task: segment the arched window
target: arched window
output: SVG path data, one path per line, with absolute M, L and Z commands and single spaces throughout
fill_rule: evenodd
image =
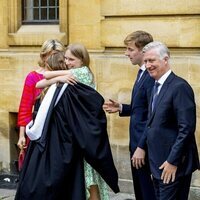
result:
M 22 0 L 22 24 L 58 24 L 59 22 L 59 0 Z

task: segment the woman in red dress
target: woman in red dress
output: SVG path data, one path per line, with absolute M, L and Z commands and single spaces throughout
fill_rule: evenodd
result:
M 26 149 L 30 141 L 28 137 L 26 137 L 25 132 L 25 128 L 27 124 L 31 121 L 32 117 L 32 115 L 33 107 L 37 98 L 41 91 L 41 89 L 35 87 L 37 82 L 43 79 L 43 74 L 45 70 L 44 65 L 46 58 L 50 55 L 52 51 L 64 51 L 65 49 L 64 45 L 59 41 L 57 40 L 52 39 L 45 41 L 42 46 L 40 54 L 40 59 L 38 69 L 29 73 L 26 77 L 22 94 L 18 113 L 18 119 L 17 124 L 19 128 L 19 139 L 17 144 L 20 149 L 19 159 L 18 164 L 18 169 L 21 170 L 21 169 L 26 151 Z

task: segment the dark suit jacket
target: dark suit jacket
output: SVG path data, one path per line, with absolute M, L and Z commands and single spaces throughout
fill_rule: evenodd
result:
M 167 160 L 170 163 L 178 167 L 176 177 L 183 176 L 191 173 L 199 167 L 198 153 L 194 134 L 196 126 L 196 108 L 194 98 L 194 94 L 192 89 L 188 83 L 183 79 L 177 76 L 172 72 L 166 80 L 163 85 L 160 91 L 155 110 L 150 116 L 148 120 L 146 129 L 143 137 L 140 142 L 139 147 L 144 148 L 145 144 L 147 144 L 148 150 L 149 162 L 152 174 L 155 178 L 160 179 L 161 174 L 162 170 L 159 170 L 159 168 L 163 162 Z
M 146 69 L 140 80 L 137 84 L 134 85 L 132 93 L 131 103 L 130 105 L 124 104 L 123 103 L 123 108 L 121 114 L 120 112 L 120 116 L 130 116 L 130 131 L 129 129 L 130 137 L 130 143 L 129 147 L 132 155 L 135 150 L 141 137 L 143 134 L 146 124 L 148 116 L 148 105 L 149 105 L 152 88 L 154 84 L 154 79 L 152 79 L 149 75 L 149 74 Z

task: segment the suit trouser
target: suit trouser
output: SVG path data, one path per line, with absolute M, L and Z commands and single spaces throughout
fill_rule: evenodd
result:
M 152 178 L 151 177 L 149 168 L 146 166 L 139 169 L 134 168 L 131 162 L 131 167 L 132 173 L 133 183 L 136 200 L 156 200 L 153 184 Z
M 188 198 L 192 174 L 189 175 L 177 178 L 175 181 L 168 184 L 164 184 L 162 180 L 160 180 L 153 178 L 154 185 L 155 189 L 156 197 L 157 200 L 187 200 Z

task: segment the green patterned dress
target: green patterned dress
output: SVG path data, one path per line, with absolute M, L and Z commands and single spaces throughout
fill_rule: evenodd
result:
M 91 185 L 98 185 L 100 196 L 101 200 L 109 200 L 108 187 L 104 180 L 101 177 L 84 159 L 84 171 L 85 175 L 86 191 L 86 197 L 88 200 L 90 196 L 89 189 Z M 72 73 L 78 81 L 91 87 L 95 89 L 95 85 L 93 80 L 93 76 L 88 67 L 84 66 L 82 66 L 84 67 L 71 69 Z

